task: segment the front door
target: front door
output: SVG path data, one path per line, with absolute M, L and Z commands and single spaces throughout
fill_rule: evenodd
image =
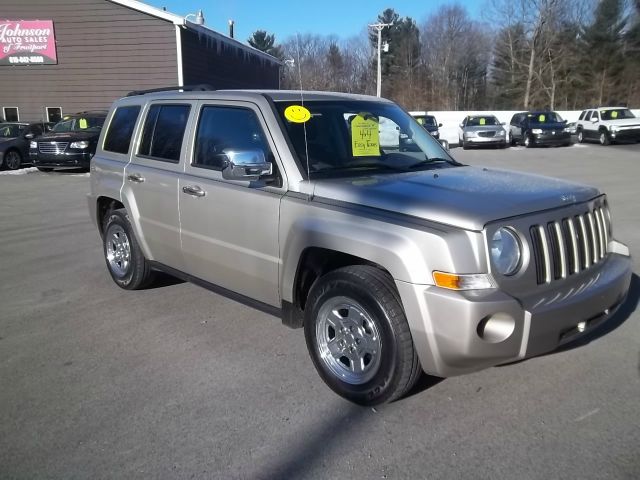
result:
M 203 102 L 198 106 L 199 110 L 192 151 L 179 185 L 179 202 L 181 225 L 181 244 L 187 272 L 198 278 L 273 306 L 279 306 L 280 298 L 278 286 L 279 270 L 279 253 L 278 232 L 280 201 L 285 191 L 275 155 L 275 149 L 260 111 L 254 104 L 246 102 Z M 275 175 L 270 178 L 253 182 L 224 180 L 222 176 L 226 151 L 240 151 L 245 150 L 262 150 L 267 158 L 273 162 Z

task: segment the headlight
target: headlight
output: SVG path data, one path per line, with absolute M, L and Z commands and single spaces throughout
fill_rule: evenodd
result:
M 37 142 L 35 141 L 31 141 L 29 145 L 30 145 L 30 149 L 37 149 Z
M 478 134 L 474 131 L 467 131 L 469 132 L 464 132 L 464 136 L 469 137 L 476 137 L 477 135 Z
M 498 134 L 498 136 L 503 136 L 507 133 L 503 130 L 497 132 Z
M 534 134 L 541 134 L 543 133 L 542 129 L 533 129 L 530 131 Z
M 571 132 L 571 128 L 569 127 L 567 127 L 562 131 L 570 133 Z
M 611 126 L 610 129 L 611 131 L 615 132 L 619 130 L 619 127 L 614 125 L 615 126 Z
M 89 147 L 89 141 L 76 141 L 78 142 L 73 142 L 70 144 L 70 148 L 79 149 L 85 149 Z
M 499 273 L 503 275 L 512 275 L 517 272 L 520 266 L 521 254 L 521 245 L 516 235 L 512 230 L 503 227 L 495 232 L 491 240 L 490 251 L 492 261 Z

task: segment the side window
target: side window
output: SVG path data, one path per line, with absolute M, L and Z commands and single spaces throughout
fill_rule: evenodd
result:
M 180 153 L 191 106 L 187 105 L 163 104 L 155 104 L 150 108 L 145 121 L 141 142 L 138 155 L 151 157 L 155 159 L 178 163 L 180 158 Z
M 585 121 L 589 121 L 591 117 L 591 113 L 592 113 L 591 111 L 587 111 L 585 116 L 584 119 Z
M 599 121 L 599 115 L 597 111 L 595 109 L 593 112 L 592 110 L 591 120 L 594 121 Z
M 510 125 L 517 125 L 518 121 L 517 121 L 519 116 L 517 115 L 513 115 L 511 121 L 510 120 Z
M 220 106 L 204 106 L 201 111 L 196 133 L 192 166 L 217 170 L 224 168 L 225 152 L 229 150 L 263 150 L 266 159 L 270 159 L 271 152 L 257 117 L 252 110 L 244 108 Z
M 586 112 L 587 111 L 582 111 L 578 119 L 580 121 L 584 119 Z
M 131 142 L 133 132 L 141 107 L 139 106 L 126 106 L 117 108 L 110 123 L 104 142 L 104 150 L 112 152 L 124 154 L 128 153 Z

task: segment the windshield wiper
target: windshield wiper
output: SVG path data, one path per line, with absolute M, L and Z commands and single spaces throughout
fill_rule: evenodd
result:
M 433 157 L 413 163 L 404 168 L 411 169 L 415 169 L 415 168 L 436 163 L 440 163 L 444 162 L 456 166 L 461 166 L 464 165 L 454 160 L 440 157 Z

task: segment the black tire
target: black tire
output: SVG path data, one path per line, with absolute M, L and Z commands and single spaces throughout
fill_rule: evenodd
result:
M 530 135 L 529 134 L 525 134 L 523 137 L 523 144 L 526 148 L 530 148 L 533 147 L 533 142 Z
M 399 295 L 390 276 L 375 267 L 358 265 L 341 268 L 331 272 L 320 278 L 311 289 L 306 305 L 304 327 L 307 347 L 316 369 L 325 383 L 337 394 L 360 405 L 374 405 L 396 400 L 408 392 L 420 376 L 422 372 Z M 324 326 L 331 328 L 321 315 L 322 311 L 332 307 L 335 302 L 344 302 L 358 312 L 361 307 L 366 315 L 347 318 L 349 313 L 338 321 L 353 319 L 362 323 L 357 329 L 370 334 L 372 338 L 379 338 L 379 351 L 374 350 L 367 366 L 365 352 L 362 362 L 364 366 L 361 381 L 345 381 L 346 375 L 340 376 L 335 372 L 336 368 L 348 371 L 349 365 L 339 365 L 339 360 L 333 354 L 322 354 L 324 344 L 322 339 Z M 359 334 L 352 329 L 344 334 L 335 330 L 333 341 L 338 341 L 339 332 L 342 351 L 336 354 L 346 358 L 346 348 L 353 354 L 358 350 L 360 342 L 357 338 Z M 337 311 L 352 311 L 337 306 Z M 332 362 L 339 367 L 331 366 Z
M 585 140 L 583 131 L 582 129 L 578 129 L 577 134 L 577 139 L 578 143 L 584 143 Z
M 37 171 L 48 173 L 46 172 L 50 172 L 54 169 L 50 167 L 35 167 L 39 170 Z
M 462 146 L 463 150 L 465 150 L 469 149 L 469 146 L 467 142 L 463 140 L 462 142 Z
M 599 134 L 599 142 L 602 146 L 606 146 L 610 144 L 611 142 L 608 133 L 605 131 L 600 131 Z
M 103 250 L 108 271 L 117 285 L 126 290 L 133 290 L 145 288 L 153 282 L 155 275 L 140 248 L 134 233 L 126 209 L 111 210 L 105 217 L 103 225 Z M 129 252 L 128 256 L 118 256 L 113 253 L 118 250 L 117 246 L 118 242 L 127 243 Z
M 3 163 L 5 167 L 9 170 L 15 170 L 19 169 L 22 165 L 22 156 L 19 151 L 14 149 L 9 149 L 11 150 L 6 151 L 4 155 Z

